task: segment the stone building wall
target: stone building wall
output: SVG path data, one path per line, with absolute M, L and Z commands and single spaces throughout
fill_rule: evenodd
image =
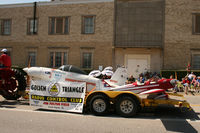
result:
M 200 13 L 200 1 L 198 0 L 165 0 L 165 27 L 164 48 L 164 69 L 185 69 L 188 63 L 188 62 L 192 63 L 192 55 L 193 51 L 199 51 L 200 53 L 200 35 L 194 35 L 193 32 L 193 14 L 196 13 Z
M 4 5 L 0 6 L 0 19 L 12 19 L 11 35 L 5 36 L 0 35 L 0 49 L 5 47 L 11 50 L 12 61 L 14 65 L 22 66 L 22 67 L 27 65 L 27 52 L 29 49 L 33 49 L 37 51 L 37 66 L 42 66 L 49 67 L 49 49 L 54 47 L 62 49 L 63 48 L 68 51 L 68 64 L 75 65 L 79 67 L 81 66 L 81 52 L 84 48 L 93 50 L 93 69 L 97 69 L 99 65 L 107 66 L 112 64 L 112 56 L 113 34 L 114 8 L 114 2 L 110 0 L 94 0 L 97 2 L 80 2 L 76 3 L 70 2 L 58 2 L 55 4 L 51 4 L 55 2 L 46 2 L 37 4 L 37 12 L 36 16 L 38 19 L 38 35 L 27 35 L 27 19 L 33 17 L 33 3 L 29 4 L 11 5 Z M 65 35 L 48 35 L 48 27 L 49 17 L 55 17 L 59 16 L 70 16 L 70 30 L 69 34 Z M 95 34 L 81 34 L 81 23 L 83 15 L 95 15 Z

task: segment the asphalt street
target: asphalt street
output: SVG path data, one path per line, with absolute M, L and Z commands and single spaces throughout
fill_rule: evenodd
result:
M 182 132 L 195 133 L 200 132 L 200 95 L 194 95 L 190 94 L 185 97 L 194 110 L 183 112 L 178 108 L 168 107 L 161 107 L 154 109 L 145 109 L 136 116 L 132 118 L 123 118 L 112 112 L 109 115 L 100 117 L 99 116 L 95 116 L 89 113 L 79 114 L 66 112 L 62 112 L 46 110 L 37 109 L 33 107 L 29 106 L 28 100 L 9 101 L 4 99 L 0 96 L 0 132 L 5 133 L 33 133 L 37 132 L 44 133 L 42 132 L 55 133 L 61 133 L 65 132 L 70 133 L 107 133 L 121 133 L 146 132 L 150 133 L 165 132 Z

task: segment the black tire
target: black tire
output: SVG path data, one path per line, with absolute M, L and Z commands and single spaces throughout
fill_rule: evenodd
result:
M 14 76 L 11 77 L 11 78 L 15 83 L 16 81 L 17 87 L 16 85 L 15 91 L 10 91 L 8 90 L 4 91 L 4 93 L 2 95 L 5 99 L 10 100 L 16 100 L 22 96 L 24 93 L 25 95 L 26 85 L 26 81 L 23 73 L 20 71 L 16 69 L 12 69 L 13 73 L 14 71 Z
M 93 96 L 90 101 L 89 104 L 90 110 L 92 114 L 100 116 L 105 115 L 108 113 L 109 106 L 110 106 L 108 98 L 106 96 L 98 94 L 98 95 Z
M 132 97 L 128 96 L 124 96 L 122 97 L 121 97 L 117 100 L 115 106 L 116 104 L 116 110 L 119 115 L 125 117 L 131 117 L 135 115 L 136 115 L 137 111 L 138 111 L 139 107 L 136 102 Z

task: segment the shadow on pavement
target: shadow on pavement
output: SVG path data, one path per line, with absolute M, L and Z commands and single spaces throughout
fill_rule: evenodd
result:
M 172 107 L 156 107 L 158 108 L 150 109 L 145 109 L 141 111 L 142 112 L 137 115 L 137 118 L 141 118 L 158 119 L 164 118 L 167 119 L 185 119 L 196 120 L 200 120 L 199 115 L 198 117 L 199 112 L 196 112 L 192 109 L 190 112 L 189 110 L 185 110 L 184 113 L 180 108 Z
M 199 132 L 188 122 L 188 118 L 191 122 L 192 121 L 200 120 L 199 116 L 197 115 L 200 115 L 200 112 L 195 112 L 194 110 L 183 112 L 179 109 L 181 108 L 171 107 L 159 107 L 155 108 L 146 108 L 142 110 L 135 116 L 131 118 L 126 118 L 129 119 L 136 119 L 134 118 L 141 119 L 160 119 L 163 125 L 167 131 L 178 132 L 184 132 L 195 133 Z M 3 100 L 5 101 L 0 101 L 0 108 L 16 108 L 18 104 L 19 105 L 29 105 L 29 102 L 26 100 Z M 106 116 L 100 116 L 103 117 L 107 117 L 118 118 L 122 118 L 113 111 L 112 111 Z M 45 111 L 59 113 L 66 113 L 68 112 L 62 111 L 56 111 L 45 109 L 37 109 L 37 111 Z M 92 115 L 88 112 L 79 115 Z M 74 113 L 72 114 L 76 114 L 78 113 Z
M 185 120 L 181 121 L 166 120 L 161 119 L 162 122 L 164 126 L 167 131 L 179 132 L 190 133 L 197 133 L 198 131 L 189 123 L 187 123 L 189 122 Z
M 156 107 L 158 108 L 145 109 L 143 110 L 133 118 L 130 118 L 128 119 L 134 119 L 134 118 L 141 119 L 160 119 L 163 124 L 163 125 L 167 131 L 174 132 L 182 132 L 191 133 L 195 133 L 199 132 L 188 122 L 188 118 L 191 122 L 192 121 L 200 120 L 199 116 L 198 116 L 200 113 L 198 112 L 197 114 L 194 110 L 183 112 L 178 108 L 172 107 Z M 117 115 L 116 117 L 118 117 Z
M 29 105 L 28 101 L 26 100 L 3 100 L 5 101 L 0 101 L 0 108 L 16 108 L 17 105 Z
M 155 108 L 148 108 L 141 110 L 142 111 L 135 116 L 131 118 L 125 118 L 128 119 L 133 119 L 137 118 L 138 119 L 142 119 L 157 120 L 157 119 L 161 121 L 166 130 L 166 131 L 175 132 L 182 132 L 191 133 L 195 133 L 199 132 L 187 121 L 193 121 L 200 120 L 199 116 L 198 115 L 200 114 L 198 111 L 197 113 L 193 110 L 184 112 L 179 109 L 181 108 L 171 107 L 159 107 Z M 109 112 L 111 113 L 106 116 L 99 116 L 102 117 L 107 117 L 117 118 L 121 117 L 114 112 Z M 91 115 L 90 113 L 86 113 L 85 115 Z
M 154 117 L 161 120 L 163 124 L 163 125 L 167 131 L 176 132 L 196 133 L 198 132 L 187 120 L 193 121 L 200 120 L 199 116 L 197 115 L 200 113 L 196 113 L 194 110 L 183 112 L 178 108 L 162 108 L 164 107 L 156 109 L 154 113 Z

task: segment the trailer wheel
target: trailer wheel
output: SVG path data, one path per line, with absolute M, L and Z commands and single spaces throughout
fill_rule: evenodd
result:
M 95 115 L 100 115 L 98 116 L 104 115 L 108 113 L 109 105 L 109 101 L 107 97 L 103 95 L 98 94 L 98 95 L 93 96 L 91 99 L 90 104 L 89 102 L 90 111 Z
M 124 117 L 129 117 L 134 116 L 137 112 L 138 108 L 138 104 L 137 106 L 136 102 L 132 97 L 128 96 L 122 96 L 124 97 L 120 97 L 116 102 L 116 110 L 118 114 Z

